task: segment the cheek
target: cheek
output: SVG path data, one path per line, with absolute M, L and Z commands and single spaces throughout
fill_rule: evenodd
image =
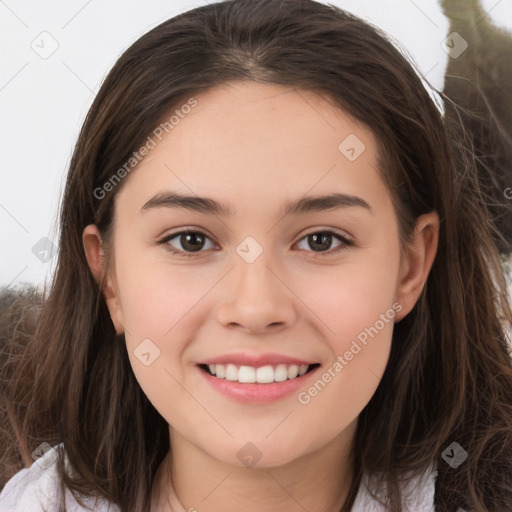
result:
M 175 327 L 202 298 L 219 277 L 215 275 L 199 274 L 189 267 L 176 265 L 167 265 L 161 261 L 150 261 L 141 251 L 141 255 L 133 254 L 128 257 L 119 257 L 116 263 L 117 267 L 116 273 L 120 292 L 120 299 L 126 330 L 130 333 L 132 338 L 153 338 L 161 340 L 170 334 Z
M 168 416 L 170 409 L 170 403 L 186 404 L 190 398 L 181 383 L 185 382 L 186 376 L 180 363 L 183 349 L 188 340 L 186 336 L 181 338 L 177 334 L 190 320 L 193 315 L 194 307 L 209 288 L 203 279 L 197 276 L 191 279 L 193 274 L 185 272 L 179 268 L 155 264 L 145 259 L 143 254 L 133 253 L 116 259 L 116 275 L 120 294 L 119 295 L 124 321 L 126 346 L 133 372 L 144 394 L 169 423 L 176 418 Z M 193 409 L 193 404 L 188 404 L 187 409 Z
M 382 250 L 352 258 L 323 276 L 319 274 L 315 277 L 315 287 L 310 287 L 307 302 L 317 314 L 322 323 L 330 359 L 322 369 L 313 386 L 304 390 L 298 401 L 309 408 L 309 414 L 327 421 L 325 414 L 329 410 L 329 421 L 338 426 L 349 418 L 355 418 L 374 394 L 386 367 L 390 350 L 395 316 L 402 306 L 394 301 L 399 265 L 399 247 L 387 247 Z
M 309 284 L 297 282 L 296 289 L 307 305 L 318 317 L 324 326 L 325 337 L 336 352 L 341 353 L 348 349 L 350 341 L 378 322 L 377 328 L 384 331 L 394 322 L 388 320 L 397 313 L 392 308 L 395 297 L 398 274 L 398 250 L 390 249 L 367 254 L 356 253 L 338 266 L 331 267 L 325 271 L 315 273 L 314 277 L 307 280 Z M 384 327 L 380 318 L 387 313 Z
M 356 419 L 375 393 L 386 367 L 391 347 L 394 319 L 400 306 L 393 302 L 394 283 L 392 276 L 384 279 L 376 279 L 379 274 L 350 272 L 343 275 L 343 281 L 332 280 L 323 287 L 317 288 L 317 305 L 323 323 L 329 327 L 325 329 L 325 341 L 328 346 L 329 359 L 320 370 L 316 378 L 308 387 L 301 389 L 297 397 L 300 414 L 294 418 L 298 421 L 303 420 L 309 423 L 311 431 L 322 431 L 326 437 L 334 436 Z M 312 438 L 310 449 L 320 446 L 322 439 Z
M 178 382 L 186 382 L 186 368 L 182 367 L 182 356 L 186 346 L 199 328 L 197 315 L 200 310 L 198 306 L 205 295 L 219 279 L 218 272 L 212 271 L 195 272 L 190 266 L 168 265 L 161 261 L 152 261 L 147 258 L 147 251 L 133 251 L 129 253 L 121 253 L 116 259 L 116 275 L 123 318 L 127 350 L 134 373 L 143 391 L 157 409 L 162 413 L 167 410 L 169 397 L 188 399 Z

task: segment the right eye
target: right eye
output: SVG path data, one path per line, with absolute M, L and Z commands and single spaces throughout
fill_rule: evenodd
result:
M 204 233 L 200 231 L 185 230 L 165 236 L 165 237 L 157 243 L 165 245 L 165 248 L 174 254 L 189 257 L 194 256 L 194 253 L 205 252 L 200 250 L 204 248 L 205 240 L 210 241 L 215 248 L 215 246 L 208 236 Z M 176 247 L 170 242 L 177 238 L 177 242 L 182 248 Z

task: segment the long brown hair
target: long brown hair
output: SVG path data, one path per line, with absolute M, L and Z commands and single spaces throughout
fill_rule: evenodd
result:
M 0 288 L 0 439 L 2 448 L 0 452 L 0 488 L 25 464 L 29 465 L 33 460 L 28 449 L 29 441 L 23 437 L 16 422 L 12 404 L 6 399 L 10 383 L 16 374 L 19 363 L 28 344 L 33 337 L 38 316 L 42 308 L 43 302 L 43 294 L 34 286 L 27 283 L 15 288 L 4 287 Z
M 308 0 L 235 0 L 199 7 L 168 20 L 144 35 L 124 52 L 106 78 L 84 122 L 72 157 L 61 209 L 58 263 L 46 304 L 7 397 L 17 415 L 17 429 L 36 446 L 38 442 L 63 443 L 75 474 L 71 477 L 58 465 L 64 484 L 83 495 L 101 495 L 128 512 L 149 510 L 151 487 L 156 470 L 170 448 L 168 426 L 143 393 L 131 369 L 123 336 L 117 336 L 99 286 L 88 268 L 82 244 L 82 230 L 90 223 L 97 224 L 109 248 L 116 195 L 129 175 L 105 193 L 99 191 L 142 145 L 163 118 L 190 98 L 232 79 L 279 84 L 320 94 L 369 127 L 379 141 L 380 171 L 391 193 L 399 221 L 401 241 L 408 241 L 417 216 L 436 209 L 441 219 L 438 252 L 425 287 L 413 310 L 395 326 L 389 363 L 374 396 L 360 414 L 353 452 L 355 477 L 342 512 L 351 510 L 363 473 L 380 474 L 388 490 L 388 510 L 400 511 L 400 479 L 403 474 L 420 475 L 432 464 L 438 465 L 435 501 L 437 510 L 512 510 L 512 365 L 503 325 L 512 323 L 504 277 L 493 237 L 493 227 L 471 153 L 464 140 L 449 138 L 450 123 L 458 124 L 456 107 L 445 121 L 409 62 L 381 31 L 340 9 Z M 467 451 L 468 459 L 455 470 L 440 455 L 454 441 Z M 53 426 L 53 432 L 38 433 L 41 424 Z M 35 374 L 34 383 L 24 378 Z

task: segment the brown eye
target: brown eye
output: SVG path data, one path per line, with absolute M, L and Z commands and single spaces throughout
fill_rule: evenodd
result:
M 308 252 L 328 252 L 330 253 L 345 249 L 352 244 L 347 239 L 340 235 L 330 231 L 320 231 L 318 232 L 311 233 L 302 238 L 300 243 L 305 239 L 308 248 L 301 248 L 305 250 L 312 249 Z M 333 249 L 331 249 L 332 244 L 337 239 L 340 243 Z
M 190 251 L 195 252 L 200 250 L 204 244 L 205 237 L 200 233 L 190 233 L 184 234 L 179 235 L 179 240 L 181 244 L 185 251 Z
M 199 231 L 192 231 L 184 231 L 167 236 L 158 243 L 165 244 L 166 248 L 173 253 L 185 256 L 191 256 L 195 253 L 199 253 L 204 248 L 207 241 L 210 241 L 211 247 L 206 248 L 214 248 L 215 246 L 205 234 Z

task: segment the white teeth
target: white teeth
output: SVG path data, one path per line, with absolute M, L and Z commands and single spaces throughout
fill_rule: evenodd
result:
M 301 376 L 307 372 L 309 366 L 307 365 L 301 365 L 299 368 L 298 372 L 299 376 Z
M 226 380 L 235 381 L 239 380 L 238 379 L 238 369 L 235 365 L 231 364 L 227 364 L 225 371 L 225 376 Z
M 216 366 L 215 371 L 216 376 L 220 378 L 225 378 L 226 376 L 226 367 L 223 365 L 214 365 Z
M 273 366 L 266 366 L 262 367 L 259 367 L 256 371 L 256 381 L 259 383 L 269 383 L 274 382 L 274 371 L 272 367 Z
M 281 364 L 276 367 L 275 372 L 275 382 L 279 382 L 287 380 L 287 366 L 283 364 Z
M 301 376 L 305 374 L 309 368 L 309 365 L 293 365 L 279 364 L 275 366 L 269 365 L 257 368 L 246 366 L 237 366 L 233 364 L 222 365 L 220 364 L 209 364 L 208 367 L 211 374 L 219 378 L 224 378 L 230 381 L 237 381 L 243 383 L 264 383 L 281 382 L 289 379 L 293 379 Z
M 296 377 L 297 377 L 299 368 L 297 365 L 290 365 L 288 368 L 288 370 L 287 375 L 288 379 L 292 379 Z
M 256 369 L 252 367 L 246 366 L 241 366 L 238 372 L 238 382 L 252 383 L 256 382 Z

